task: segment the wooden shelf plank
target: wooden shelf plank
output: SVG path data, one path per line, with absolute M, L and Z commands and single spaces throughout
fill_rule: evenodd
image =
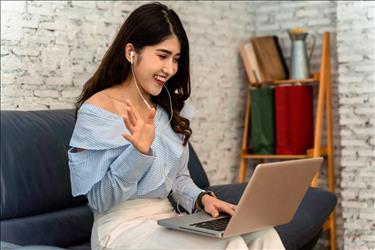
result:
M 251 83 L 250 86 L 257 87 L 264 85 L 272 85 L 270 86 L 276 85 L 293 84 L 308 84 L 317 83 L 319 82 L 315 80 L 317 79 L 309 78 L 307 79 L 296 79 L 280 80 L 269 82 Z
M 308 155 L 269 155 L 251 154 L 242 154 L 241 156 L 242 158 L 253 159 L 297 159 L 308 158 Z
M 320 148 L 320 155 L 323 156 L 328 156 L 328 147 L 326 146 L 324 146 Z M 309 157 L 313 157 L 314 153 L 314 149 L 312 148 L 313 149 L 309 149 L 307 150 L 307 154 Z
M 298 155 L 287 155 L 267 154 L 257 154 L 247 153 L 250 151 L 244 150 L 243 150 L 242 154 L 242 158 L 253 159 L 297 159 L 313 157 L 313 148 L 307 150 L 306 154 Z M 320 155 L 323 156 L 327 156 L 327 148 L 328 147 L 324 146 L 320 148 Z
M 309 78 L 305 79 L 293 79 L 281 80 L 277 80 L 272 83 L 276 84 L 284 84 L 301 83 L 310 83 L 317 82 L 317 80 L 313 78 Z
M 262 85 L 274 85 L 293 84 L 298 84 L 296 83 L 302 84 L 319 83 L 319 79 L 320 73 L 318 72 L 314 73 L 313 73 L 311 78 L 299 79 L 291 79 L 281 80 L 277 80 L 266 82 L 250 83 L 249 85 L 251 86 L 258 87 Z

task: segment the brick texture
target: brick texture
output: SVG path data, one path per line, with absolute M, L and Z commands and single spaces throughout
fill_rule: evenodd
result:
M 342 201 L 343 227 L 344 249 L 375 249 L 375 243 L 374 231 L 375 227 L 375 154 L 375 76 L 374 72 L 375 64 L 375 22 L 374 18 L 375 8 L 375 2 L 347 2 L 337 1 L 337 57 L 339 73 L 337 77 L 338 83 L 338 93 L 340 140 L 339 150 L 341 154 L 341 160 L 339 165 L 341 177 Z

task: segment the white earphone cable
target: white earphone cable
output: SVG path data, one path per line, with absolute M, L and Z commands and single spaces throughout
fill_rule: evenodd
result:
M 164 140 L 164 133 L 170 124 L 171 121 L 173 117 L 173 109 L 172 102 L 169 90 L 168 89 L 164 84 L 163 86 L 167 92 L 169 99 L 169 101 L 171 113 L 170 117 L 167 123 L 161 130 L 161 134 L 160 138 L 161 138 L 164 145 L 166 145 L 165 141 Z M 177 190 L 175 183 L 168 177 L 167 170 L 167 164 L 169 156 L 168 151 L 168 149 L 166 149 L 166 156 L 165 160 L 163 164 L 163 172 L 166 182 L 169 182 L 170 187 L 172 191 Z M 151 107 L 149 104 L 143 96 L 140 91 L 135 77 L 133 62 L 133 54 L 131 54 L 131 66 L 132 74 L 137 90 L 144 102 L 151 111 Z M 181 197 L 186 186 L 184 186 L 180 193 L 182 194 L 180 195 L 178 194 L 176 198 L 177 198 L 177 210 L 180 215 L 182 214 L 180 210 L 179 209 L 180 197 Z M 166 185 L 167 190 L 167 192 L 169 188 L 168 185 Z
M 150 110 L 152 109 L 148 102 L 146 100 L 141 93 L 138 86 L 135 76 L 133 67 L 133 63 L 131 63 L 131 66 L 132 74 L 135 84 L 136 87 L 138 92 L 146 105 L 149 109 Z
M 173 117 L 173 111 L 171 97 L 168 88 L 164 85 L 163 85 L 167 92 L 169 99 L 170 104 L 171 116 L 168 122 L 163 128 L 161 134 L 161 138 L 162 140 L 164 145 L 166 145 L 164 139 L 165 138 L 164 133 L 170 124 L 171 121 Z M 166 150 L 166 157 L 164 165 L 164 175 L 166 179 L 166 181 L 169 181 L 171 186 L 172 192 L 175 190 L 177 191 L 177 189 L 175 183 L 168 177 L 166 167 L 167 167 L 168 157 L 169 157 L 168 150 Z M 182 215 L 182 212 L 180 211 L 179 206 L 180 200 L 186 187 L 185 185 L 180 192 L 177 192 L 177 205 L 176 207 L 179 214 L 180 215 Z M 196 210 L 195 213 L 199 211 L 197 210 Z M 167 186 L 167 190 L 168 192 L 168 188 Z

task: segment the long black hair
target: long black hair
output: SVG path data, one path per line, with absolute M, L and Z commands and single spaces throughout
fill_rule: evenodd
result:
M 176 35 L 181 47 L 177 73 L 165 83 L 170 93 L 173 107 L 173 117 L 171 121 L 171 128 L 177 133 L 181 134 L 184 139 L 183 145 L 186 145 L 192 133 L 189 120 L 179 115 L 183 107 L 185 102 L 190 95 L 191 88 L 190 81 L 189 54 L 189 44 L 187 36 L 182 24 L 177 14 L 165 5 L 157 2 L 143 5 L 134 10 L 125 21 L 108 50 L 105 54 L 98 68 L 92 77 L 85 83 L 81 94 L 78 98 L 76 105 L 76 110 L 78 110 L 82 104 L 94 94 L 109 87 L 120 84 L 126 80 L 131 70 L 131 65 L 125 57 L 125 45 L 129 43 L 133 44 L 135 50 L 138 54 L 145 46 L 151 46 L 159 43 L 165 40 L 171 35 Z M 160 105 L 171 117 L 171 111 L 169 105 L 169 98 L 164 87 L 158 96 L 151 96 L 151 101 L 155 104 Z

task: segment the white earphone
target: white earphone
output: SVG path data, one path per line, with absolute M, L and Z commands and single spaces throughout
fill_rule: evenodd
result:
M 134 61 L 134 50 L 130 51 L 130 60 L 132 73 L 135 84 L 139 94 L 144 102 L 150 111 L 152 109 L 151 106 L 146 100 L 141 93 L 138 86 L 135 76 L 133 67 Z
M 133 49 L 130 53 L 130 63 L 133 64 L 134 62 L 134 53 Z

